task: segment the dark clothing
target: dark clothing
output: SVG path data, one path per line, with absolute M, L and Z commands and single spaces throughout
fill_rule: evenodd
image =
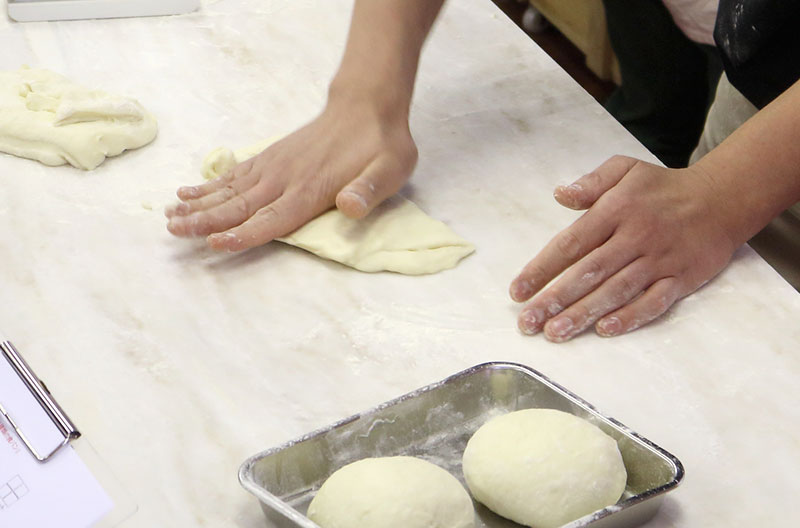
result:
M 668 167 L 685 167 L 701 135 L 708 109 L 713 99 L 722 66 L 715 48 L 696 43 L 684 35 L 661 0 L 604 0 L 610 42 L 619 62 L 622 84 L 606 102 L 605 107 L 621 124 Z
M 731 83 L 757 107 L 762 108 L 800 79 L 800 0 L 720 0 L 714 37 L 721 54 L 726 73 Z

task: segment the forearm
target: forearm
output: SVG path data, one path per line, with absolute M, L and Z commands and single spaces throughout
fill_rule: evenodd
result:
M 355 4 L 347 43 L 340 67 L 331 84 L 329 98 L 368 97 L 384 106 L 407 114 L 410 103 L 422 46 L 445 0 L 355 0 Z
M 783 210 L 800 200 L 800 82 L 797 82 L 783 94 L 751 118 L 716 148 L 693 166 L 698 169 L 708 177 L 716 192 L 726 225 L 730 232 L 733 242 L 738 245 L 744 243 Z

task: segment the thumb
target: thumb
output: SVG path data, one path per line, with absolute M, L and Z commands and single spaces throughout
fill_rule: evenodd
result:
M 365 216 L 386 199 L 393 195 L 403 187 L 410 176 L 416 163 L 416 155 L 407 163 L 390 156 L 380 156 L 375 159 L 363 170 L 359 176 L 343 188 L 336 196 L 336 206 L 342 213 L 351 218 L 361 218 Z
M 625 156 L 614 156 L 605 162 L 593 171 L 583 176 L 570 185 L 556 187 L 554 194 L 555 199 L 562 205 L 571 209 L 582 210 L 589 208 L 607 191 L 616 185 L 640 160 Z

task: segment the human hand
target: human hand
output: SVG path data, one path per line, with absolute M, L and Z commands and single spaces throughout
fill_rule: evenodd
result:
M 693 292 L 724 268 L 738 245 L 731 234 L 730 213 L 711 177 L 696 167 L 685 169 L 667 169 L 628 157 L 616 156 L 570 185 L 556 188 L 555 199 L 564 206 L 580 210 L 589 209 L 577 221 L 554 237 L 511 283 L 510 293 L 515 302 L 527 301 L 563 271 L 563 276 L 529 302 L 519 314 L 518 327 L 526 334 L 544 333 L 549 340 L 556 342 L 566 341 L 593 325 L 600 336 L 614 336 L 634 330 L 660 316 L 676 301 Z
M 239 251 L 263 244 L 295 230 L 334 205 L 347 216 L 357 218 L 365 216 L 377 205 L 400 189 L 408 179 L 417 161 L 417 151 L 408 127 L 407 113 L 386 111 L 368 98 L 330 101 L 321 115 L 309 124 L 269 147 L 261 153 L 238 165 L 226 175 L 198 186 L 182 187 L 176 192 L 181 203 L 167 208 L 168 229 L 172 234 L 183 237 L 206 236 L 208 245 L 217 250 Z

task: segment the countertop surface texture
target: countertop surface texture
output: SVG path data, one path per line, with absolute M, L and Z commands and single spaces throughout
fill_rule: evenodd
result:
M 0 14 L 0 69 L 49 68 L 88 86 L 134 97 L 159 118 L 160 133 L 153 144 L 108 160 L 91 173 L 0 154 L 0 325 L 71 416 L 140 508 L 122 527 L 190 526 L 256 528 L 265 523 L 258 504 L 237 482 L 238 467 L 248 456 L 485 361 L 515 361 L 535 368 L 678 457 L 687 469 L 684 481 L 667 499 L 648 527 L 777 526 L 795 518 L 800 487 L 800 296 L 747 246 L 739 250 L 725 272 L 676 305 L 657 322 L 623 337 L 606 339 L 589 332 L 563 345 L 520 334 L 515 325 L 519 307 L 507 296 L 509 282 L 546 242 L 579 215 L 556 204 L 551 189 L 586 173 L 614 154 L 654 158 L 488 0 L 449 0 L 424 50 L 412 111 L 412 131 L 420 151 L 420 164 L 402 194 L 477 246 L 477 251 L 454 269 L 423 277 L 362 273 L 277 242 L 239 254 L 214 254 L 202 241 L 177 239 L 167 232 L 163 211 L 179 186 L 201 182 L 200 164 L 205 153 L 218 146 L 241 147 L 297 128 L 314 117 L 324 104 L 327 86 L 341 56 L 352 7 L 350 0 L 222 0 L 205 3 L 197 13 L 172 17 L 19 24 Z

